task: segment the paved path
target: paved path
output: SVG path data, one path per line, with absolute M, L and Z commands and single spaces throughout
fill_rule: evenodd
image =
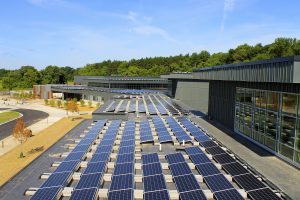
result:
M 221 129 L 218 128 L 205 120 L 201 118 L 193 118 L 192 120 L 208 131 L 208 133 L 214 137 L 253 167 L 260 173 L 264 176 L 283 191 L 293 199 L 298 200 L 300 199 L 300 170 L 299 170 L 285 162 L 261 148 L 233 132 L 225 128 L 218 124 Z
M 27 127 L 39 121 L 48 117 L 50 115 L 47 113 L 42 111 L 27 109 L 12 109 L 10 110 L 15 111 L 21 113 L 23 116 L 24 121 L 26 126 Z M 0 125 L 0 140 L 1 140 L 11 135 L 11 134 L 16 123 L 16 120 L 13 120 L 13 121 Z
M 32 120 L 28 121 L 27 120 L 26 126 L 31 130 L 34 135 L 39 133 L 39 132 L 53 124 L 59 120 L 66 116 L 66 112 L 63 110 L 46 106 L 45 106 L 39 101 L 23 104 L 17 104 L 16 102 L 10 101 L 12 102 L 7 103 L 6 101 L 6 105 L 4 105 L 0 103 L 0 108 L 6 108 L 10 107 L 11 109 L 8 110 L 14 110 L 19 111 L 24 113 L 25 117 Z M 9 136 L 1 140 L 0 141 L 0 156 L 12 149 L 19 144 L 14 138 L 10 135 L 11 131 L 7 133 Z

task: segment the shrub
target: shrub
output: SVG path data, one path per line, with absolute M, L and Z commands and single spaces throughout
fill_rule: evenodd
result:
M 54 107 L 55 105 L 55 100 L 53 99 L 51 99 L 50 102 L 49 102 L 51 107 Z
M 57 107 L 60 108 L 62 104 L 61 100 L 57 100 Z
M 50 104 L 49 103 L 48 99 L 44 99 L 45 106 L 46 105 Z
M 81 108 L 82 107 L 86 106 L 85 105 L 85 102 L 82 98 L 80 101 Z
M 88 102 L 89 107 L 91 108 L 92 106 L 92 101 L 90 99 Z
M 96 108 L 99 108 L 100 107 L 100 103 L 98 103 L 100 102 L 96 103 Z

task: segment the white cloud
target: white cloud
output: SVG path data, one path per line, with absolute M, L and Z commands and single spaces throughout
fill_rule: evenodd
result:
M 221 32 L 223 32 L 225 28 L 225 22 L 227 18 L 228 13 L 232 11 L 233 11 L 235 3 L 235 0 L 224 0 L 223 14 L 221 24 Z
M 143 35 L 148 35 L 148 36 L 152 35 L 156 35 L 160 36 L 165 39 L 172 42 L 175 42 L 174 38 L 171 37 L 166 30 L 163 29 L 152 25 L 139 25 L 141 26 L 137 26 L 133 28 L 132 27 L 132 31 L 138 34 Z

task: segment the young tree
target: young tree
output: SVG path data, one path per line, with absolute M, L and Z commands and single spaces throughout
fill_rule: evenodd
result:
M 82 107 L 86 106 L 85 105 L 85 102 L 82 98 L 80 101 L 81 108 Z
M 46 105 L 48 105 L 49 101 L 48 103 L 48 99 L 44 99 L 45 106 Z
M 59 109 L 62 105 L 62 104 L 61 100 L 57 100 L 57 106 Z
M 55 106 L 55 100 L 54 99 L 50 99 L 50 106 L 53 107 Z
M 73 101 L 68 101 L 67 106 L 67 110 L 66 108 L 68 114 L 68 111 L 72 112 L 74 115 L 74 112 L 78 112 L 78 110 L 79 112 L 78 107 L 76 102 L 72 100 Z
M 100 102 L 96 103 L 96 108 L 99 108 L 100 107 L 100 103 L 98 103 Z
M 25 142 L 26 141 L 28 137 L 32 136 L 32 134 L 30 130 L 26 129 L 25 128 L 25 123 L 22 117 L 16 120 L 16 124 L 13 130 L 13 134 L 12 132 L 13 137 L 19 141 L 21 143 Z
M 92 108 L 92 101 L 90 99 L 88 102 L 89 107 Z

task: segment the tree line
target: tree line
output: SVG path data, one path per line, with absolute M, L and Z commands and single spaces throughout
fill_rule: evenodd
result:
M 23 66 L 19 69 L 15 70 L 10 70 L 0 69 L 0 82 L 2 79 L 2 87 L 10 90 L 16 88 L 30 88 L 35 84 L 63 84 L 73 80 L 74 75 L 114 76 L 112 75 L 131 76 L 157 76 L 174 72 L 190 72 L 197 68 L 250 61 L 280 57 L 295 55 L 300 55 L 300 41 L 295 38 L 277 38 L 273 43 L 265 45 L 259 43 L 255 45 L 242 44 L 233 49 L 229 49 L 227 52 L 220 52 L 212 54 L 205 50 L 203 50 L 197 53 L 165 57 L 153 57 L 137 59 L 132 59 L 128 61 L 107 60 L 99 63 L 88 64 L 80 68 L 74 69 L 70 67 L 47 66 L 45 69 L 39 71 L 34 66 Z

